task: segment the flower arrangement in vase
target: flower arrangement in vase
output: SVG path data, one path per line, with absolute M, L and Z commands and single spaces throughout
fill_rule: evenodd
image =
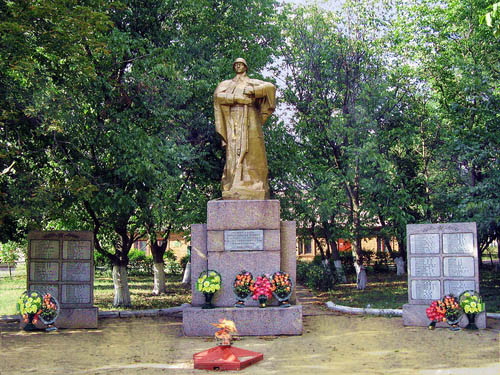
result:
M 21 315 L 23 319 L 26 324 L 23 330 L 29 331 L 33 331 L 37 329 L 35 325 L 38 321 L 42 306 L 42 294 L 38 292 L 34 291 L 26 291 L 22 293 L 17 302 L 17 310 Z
M 251 273 L 244 270 L 236 275 L 233 285 L 233 291 L 237 297 L 237 301 L 234 306 L 237 307 L 243 307 L 246 299 L 252 294 L 251 288 L 253 287 L 254 283 L 253 277 Z
M 288 273 L 281 271 L 274 273 L 272 277 L 272 283 L 274 288 L 273 295 L 279 300 L 280 306 L 285 307 L 290 307 L 289 299 L 292 293 L 293 289 L 293 283 Z
M 463 313 L 463 311 L 460 306 L 456 298 L 452 295 L 448 295 L 443 297 L 442 301 L 445 307 L 445 317 L 447 322 L 450 326 L 450 330 L 460 330 L 458 323 Z
M 202 309 L 210 309 L 214 307 L 211 302 L 214 294 L 221 288 L 221 275 L 216 271 L 212 270 L 209 270 L 201 272 L 196 284 L 196 289 L 200 292 L 204 294 L 205 298 L 205 303 L 202 307 Z
M 275 288 L 272 283 L 271 278 L 267 275 L 263 274 L 257 278 L 254 284 L 251 288 L 252 294 L 252 298 L 259 301 L 259 305 L 263 308 L 266 307 L 268 301 L 271 300 L 273 292 L 274 292 Z
M 460 295 L 459 300 L 460 307 L 461 307 L 468 318 L 468 324 L 465 329 L 477 330 L 478 329 L 475 323 L 475 319 L 477 314 L 485 310 L 485 306 L 480 295 L 474 291 L 469 290 L 465 291 Z
M 60 308 L 57 299 L 48 293 L 44 295 L 41 310 L 39 316 L 41 321 L 48 326 L 53 325 L 58 317 Z M 56 327 L 48 327 L 46 331 L 56 330 Z

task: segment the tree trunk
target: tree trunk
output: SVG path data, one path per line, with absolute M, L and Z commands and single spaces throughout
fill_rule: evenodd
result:
M 114 294 L 114 299 L 113 306 L 118 307 L 118 306 L 129 307 L 131 306 L 131 302 L 130 293 L 128 285 L 127 268 L 123 265 L 113 265 L 113 269 L 112 276 L 113 274 Z
M 366 288 L 367 281 L 367 277 L 365 267 L 357 262 L 356 263 L 355 261 L 354 266 L 356 270 L 357 278 L 357 289 L 362 290 Z
M 157 295 L 158 295 L 166 293 L 165 275 L 164 268 L 164 263 L 162 262 L 154 262 L 153 266 L 154 280 L 154 285 L 153 289 L 152 294 Z
M 185 285 L 190 284 L 191 276 L 191 262 L 189 261 L 186 265 L 184 272 L 182 283 L 183 284 Z

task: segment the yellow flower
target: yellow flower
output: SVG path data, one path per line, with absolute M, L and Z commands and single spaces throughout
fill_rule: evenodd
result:
M 210 282 L 208 281 L 204 281 L 203 284 L 204 287 L 209 287 L 210 286 Z
M 472 308 L 475 308 L 477 306 L 476 302 L 471 302 L 471 304 L 470 304 Z

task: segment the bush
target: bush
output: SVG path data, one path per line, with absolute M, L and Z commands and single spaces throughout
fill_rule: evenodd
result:
M 153 260 L 152 256 L 148 256 L 140 250 L 136 249 L 132 249 L 129 253 L 129 265 L 128 263 L 129 271 L 130 275 L 151 275 L 153 272 Z
M 388 260 L 389 262 L 389 254 L 385 252 L 377 252 L 375 256 L 375 262 L 373 266 L 374 271 L 380 272 L 381 271 L 388 271 L 389 269 Z
M 108 257 L 105 256 L 100 253 L 96 250 L 95 252 L 94 250 L 94 265 L 96 269 L 99 269 L 103 271 L 107 270 L 111 270 L 111 262 Z
M 183 269 L 185 269 L 187 264 L 190 260 L 190 256 L 188 255 L 186 255 L 182 257 L 180 261 L 180 264 Z
M 331 290 L 337 281 L 337 277 L 333 262 L 329 261 L 329 266 L 325 267 L 321 261 L 321 257 L 316 256 L 311 263 L 301 261 L 297 261 L 296 276 L 297 282 L 303 284 L 309 288 L 321 291 Z

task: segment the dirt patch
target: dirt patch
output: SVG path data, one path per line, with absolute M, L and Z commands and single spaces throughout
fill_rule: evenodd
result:
M 500 324 L 498 320 L 488 320 L 488 329 L 480 331 L 465 331 L 453 332 L 447 329 L 437 329 L 433 331 L 418 327 L 403 327 L 401 318 L 389 318 L 339 315 L 325 315 L 304 317 L 304 332 L 303 336 L 277 337 L 244 337 L 235 342 L 235 346 L 264 353 L 264 360 L 240 372 L 242 374 L 302 374 L 307 373 L 324 374 L 337 373 L 345 375 L 354 374 L 465 374 L 498 375 L 500 368 L 498 363 Z M 194 353 L 208 349 L 216 344 L 205 338 L 190 338 L 182 336 L 182 323 L 179 318 L 104 319 L 100 321 L 98 330 L 61 330 L 49 333 L 28 333 L 18 330 L 16 324 L 0 323 L 0 371 L 1 375 L 37 373 L 42 374 L 199 374 L 208 372 L 193 369 L 192 357 Z

